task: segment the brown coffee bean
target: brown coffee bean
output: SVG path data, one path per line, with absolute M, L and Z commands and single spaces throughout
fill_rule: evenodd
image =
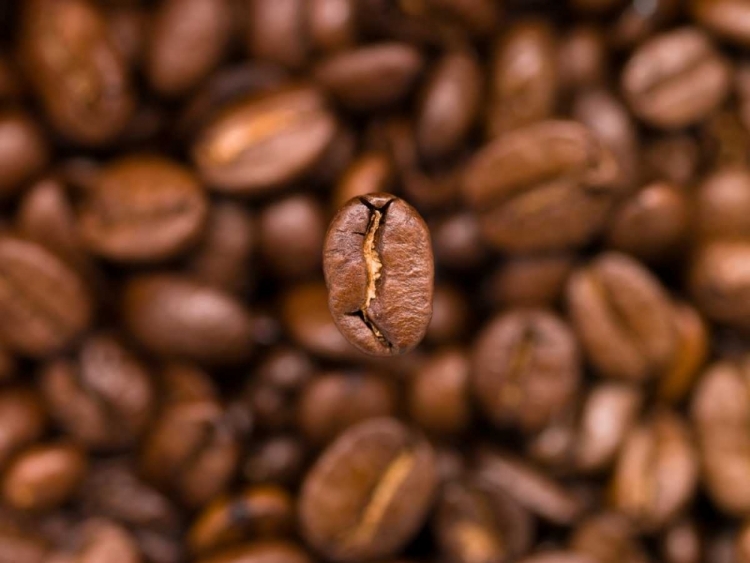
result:
M 580 363 L 577 346 L 570 328 L 560 318 L 541 310 L 519 310 L 505 313 L 495 318 L 481 330 L 474 345 L 472 360 L 473 391 L 484 413 L 493 423 L 502 426 L 517 426 L 526 431 L 538 430 L 563 412 L 573 400 L 580 381 Z
M 2 431 L 0 435 L 0 467 L 5 467 L 11 456 L 25 446 L 29 445 L 41 438 L 46 428 L 47 416 L 43 403 L 38 395 L 32 390 L 19 387 L 4 388 L 0 394 L 0 427 Z
M 633 112 L 649 124 L 664 129 L 677 129 L 693 124 L 703 119 L 723 101 L 729 91 L 730 71 L 728 64 L 715 49 L 706 35 L 698 29 L 686 27 L 677 29 L 654 37 L 636 50 L 624 69 L 622 79 L 623 90 Z
M 637 262 L 622 254 L 608 252 L 596 259 L 592 264 L 573 273 L 567 286 L 567 303 L 570 317 L 589 359 L 600 375 L 631 381 L 642 381 L 659 373 L 667 366 L 675 353 L 677 341 L 672 316 L 671 301 L 666 291 L 657 278 Z
M 469 53 L 457 51 L 445 55 L 436 65 L 422 90 L 420 106 L 417 112 L 416 138 L 421 154 L 428 159 L 441 158 L 455 151 L 465 140 L 478 115 L 482 98 L 483 80 L 480 65 L 476 57 Z
M 457 348 L 447 348 L 437 352 L 422 365 L 409 381 L 408 394 L 408 403 L 410 416 L 419 427 L 427 432 L 440 436 L 450 436 L 459 434 L 467 430 L 472 420 L 472 406 L 470 400 L 470 364 L 466 352 Z
M 342 207 L 346 202 L 355 197 L 364 196 L 371 193 L 388 192 L 392 186 L 394 175 L 393 165 L 386 155 L 381 152 L 373 151 L 362 154 L 352 162 L 335 186 L 332 198 L 332 202 L 335 209 Z
M 208 202 L 203 189 L 188 169 L 161 157 L 135 156 L 121 159 L 103 168 L 90 192 L 86 193 L 78 214 L 80 233 L 85 244 L 93 251 L 107 258 L 119 261 L 160 261 L 179 253 L 195 242 L 203 231 L 208 211 Z
M 453 286 L 445 284 L 436 285 L 433 295 L 433 313 L 424 339 L 431 344 L 447 344 L 462 339 L 468 329 L 470 309 L 466 296 Z
M 275 202 L 265 207 L 259 217 L 259 251 L 270 271 L 283 278 L 302 278 L 319 273 L 325 232 L 325 215 L 321 205 L 312 197 L 305 195 L 295 195 Z
M 0 239 L 0 338 L 14 351 L 33 356 L 44 356 L 68 347 L 89 324 L 92 316 L 92 303 L 84 282 L 75 271 L 59 258 L 40 245 L 26 240 L 3 235 Z
M 145 366 L 115 339 L 105 334 L 90 338 L 81 346 L 77 363 L 63 359 L 53 361 L 43 369 L 40 380 L 40 389 L 53 416 L 68 433 L 89 447 L 101 449 L 119 448 L 132 445 L 144 430 L 151 417 L 155 402 L 155 393 Z
M 599 28 L 589 25 L 579 24 L 560 39 L 557 51 L 557 73 L 560 87 L 569 90 L 576 90 L 602 84 L 607 77 L 609 63 L 604 34 Z
M 698 477 L 698 460 L 687 425 L 675 414 L 665 411 L 657 411 L 650 420 L 634 429 L 623 446 L 612 479 L 612 505 L 619 511 L 627 515 L 640 527 L 651 530 L 662 528 L 673 519 L 695 494 Z
M 295 516 L 293 499 L 284 489 L 274 486 L 262 486 L 247 489 L 238 496 L 218 498 L 203 510 L 191 527 L 186 540 L 191 552 L 195 554 L 202 554 L 237 543 L 248 538 L 261 539 L 283 538 L 291 535 Z
M 230 7 L 227 0 L 168 0 L 161 3 L 153 17 L 150 33 L 150 43 L 147 55 L 146 73 L 150 83 L 157 92 L 167 95 L 183 94 L 195 86 L 217 66 L 224 54 L 230 35 Z
M 3 477 L 1 486 L 3 499 L 11 507 L 18 510 L 35 511 L 45 511 L 58 507 L 71 497 L 82 481 L 87 470 L 88 462 L 83 452 L 74 446 L 61 443 L 38 445 L 27 449 L 16 457 L 9 465 Z
M 332 220 L 325 240 L 323 264 L 329 295 L 329 306 L 334 320 L 344 336 L 361 351 L 376 355 L 391 355 L 404 353 L 415 347 L 423 337 L 430 319 L 433 287 L 433 259 L 428 229 L 418 212 L 403 200 L 389 194 L 373 194 L 350 200 Z
M 437 478 L 434 457 L 429 445 L 394 419 L 375 419 L 351 428 L 336 440 L 321 456 L 307 475 L 303 483 L 299 503 L 300 525 L 304 536 L 311 545 L 328 559 L 342 562 L 385 558 L 398 552 L 422 524 L 436 488 Z
M 251 195 L 286 184 L 299 178 L 314 167 L 334 138 L 336 127 L 335 118 L 328 110 L 320 93 L 309 87 L 295 87 L 246 99 L 229 106 L 210 121 L 199 134 L 192 148 L 193 160 L 202 178 L 215 190 Z
M 674 23 L 681 14 L 684 3 L 680 0 L 656 0 L 648 10 L 644 10 L 639 6 L 631 2 L 626 2 L 616 19 L 611 25 L 609 31 L 611 45 L 617 49 L 634 49 L 647 40 L 657 32 Z
M 698 563 L 703 560 L 703 548 L 701 535 L 694 522 L 685 520 L 677 523 L 665 531 L 662 537 L 661 548 L 661 554 L 662 560 L 666 563 Z
M 357 0 L 310 0 L 308 8 L 309 32 L 312 43 L 319 51 L 330 52 L 339 51 L 352 46 L 356 43 L 357 33 Z
M 602 513 L 586 520 L 576 529 L 570 540 L 570 547 L 576 552 L 590 556 L 596 561 L 602 563 L 648 563 L 649 560 L 643 547 L 637 540 L 635 528 L 624 515 L 616 513 Z
M 433 528 L 439 549 L 444 559 L 458 563 L 497 563 L 514 559 L 528 551 L 532 544 L 534 536 L 534 522 L 530 514 L 500 489 L 480 478 L 470 477 L 446 483 L 440 492 L 434 512 Z
M 463 194 L 468 203 L 479 213 L 480 227 L 485 241 L 499 249 L 516 252 L 558 249 L 582 245 L 601 229 L 612 203 L 613 187 L 617 177 L 617 167 L 612 156 L 587 129 L 573 122 L 545 121 L 512 132 L 496 140 L 476 154 L 468 164 L 463 183 Z M 547 157 L 539 160 L 539 154 Z
M 367 46 L 333 55 L 316 66 L 313 72 L 318 83 L 341 103 L 350 109 L 362 111 L 389 105 L 399 101 L 408 94 L 424 65 L 424 60 L 419 51 L 408 45 L 397 43 L 381 43 Z
M 303 551 L 293 544 L 275 541 L 258 541 L 231 548 L 209 557 L 199 559 L 197 563 L 312 563 L 312 559 Z
M 66 540 L 66 546 L 50 557 L 46 562 L 50 563 L 142 563 L 142 559 L 134 537 L 121 526 L 111 521 L 99 518 L 88 519 L 76 529 L 74 529 Z
M 574 447 L 575 464 L 578 469 L 585 472 L 599 471 L 609 466 L 615 457 L 635 423 L 643 404 L 643 396 L 637 389 L 617 383 L 600 383 L 591 390 L 586 399 L 579 417 L 577 438 Z
M 608 246 L 647 261 L 658 261 L 672 256 L 686 241 L 691 226 L 690 203 L 686 195 L 683 191 L 669 184 L 659 182 L 647 185 L 620 205 L 612 218 L 606 235 Z
M 247 22 L 246 44 L 250 55 L 254 58 L 269 61 L 292 68 L 297 68 L 303 65 L 307 58 L 309 47 L 309 39 L 306 26 L 308 4 L 307 0 L 248 0 L 245 6 Z
M 476 215 L 470 212 L 460 212 L 452 215 L 431 226 L 431 230 L 436 261 L 441 265 L 450 269 L 465 270 L 473 268 L 481 264 L 487 258 L 488 250 L 482 240 L 479 221 Z
M 87 0 L 34 0 L 25 3 L 19 39 L 22 60 L 27 76 L 53 124 L 62 135 L 80 143 L 95 145 L 109 142 L 121 132 L 133 114 L 134 102 L 125 64 L 108 34 L 106 19 L 96 6 Z
M 748 392 L 748 370 L 750 366 L 746 357 L 734 362 L 718 362 L 710 366 L 699 382 L 694 392 L 691 408 L 691 415 L 699 447 L 703 474 L 703 481 L 712 500 L 719 509 L 730 514 L 746 514 L 750 508 L 750 485 L 744 477 L 750 469 L 750 437 L 746 431 L 747 425 L 750 421 L 750 396 Z
M 15 194 L 30 180 L 40 173 L 47 165 L 49 158 L 49 149 L 47 141 L 37 123 L 26 113 L 16 110 L 5 110 L 0 113 L 0 195 L 6 196 Z
M 254 252 L 257 246 L 258 232 L 255 217 L 239 204 L 228 201 L 219 201 L 212 204 L 209 211 L 204 236 L 191 255 L 187 269 L 195 279 L 224 291 L 240 294 L 250 285 L 254 262 Z
M 747 213 L 750 213 L 750 168 L 732 166 L 720 169 L 713 172 L 703 180 L 696 193 L 696 226 L 698 230 L 698 237 L 702 240 L 745 238 L 750 237 L 750 226 L 747 220 Z
M 574 256 L 568 253 L 537 255 L 522 255 L 510 258 L 501 264 L 488 279 L 487 290 L 487 298 L 494 307 L 542 307 L 553 306 L 562 295 L 566 280 L 574 266 Z
M 492 486 L 496 486 L 523 507 L 542 518 L 558 525 L 571 525 L 578 520 L 584 509 L 582 501 L 545 474 L 537 470 L 525 462 L 507 455 L 484 449 L 479 452 L 478 461 L 478 475 Z
M 700 148 L 695 138 L 686 134 L 669 134 L 655 139 L 644 148 L 642 163 L 644 170 L 643 174 L 644 179 L 659 180 L 664 180 L 679 186 L 689 185 L 695 181 L 701 162 Z
M 109 33 L 115 48 L 130 69 L 141 63 L 144 57 L 147 45 L 148 26 L 151 22 L 150 14 L 141 6 L 125 4 L 106 6 L 105 11 Z
M 369 373 L 355 373 L 334 372 L 319 375 L 306 385 L 299 398 L 297 409 L 297 420 L 299 431 L 315 446 L 324 445 L 330 442 L 348 428 L 368 419 L 396 415 L 396 391 L 384 377 Z
M 699 309 L 711 320 L 742 328 L 750 326 L 750 318 L 746 296 L 750 285 L 750 273 L 745 266 L 750 258 L 750 245 L 744 241 L 717 241 L 698 248 L 693 258 L 689 280 L 692 295 Z
M 306 460 L 305 455 L 304 445 L 300 439 L 285 435 L 279 435 L 257 445 L 250 451 L 243 464 L 243 476 L 252 484 L 276 484 L 287 485 L 296 484 L 302 472 Z
M 598 560 L 594 559 L 590 556 L 572 551 L 556 550 L 547 550 L 518 560 L 518 563 L 597 563 Z
M 739 0 L 692 0 L 690 4 L 693 16 L 699 24 L 725 39 L 744 47 L 750 46 L 750 9 L 746 3 Z
M 11 519 L 4 519 L 0 524 L 0 563 L 48 563 L 48 551 L 49 547 L 45 539 L 29 530 L 24 529 Z
M 179 276 L 168 274 L 155 274 L 132 279 L 125 288 L 123 298 L 123 314 L 126 325 L 134 337 L 147 349 L 163 356 L 192 359 L 207 363 L 228 364 L 240 361 L 248 356 L 252 342 L 250 317 L 240 302 L 223 292 Z
M 539 21 L 518 23 L 508 30 L 497 45 L 490 73 L 490 100 L 488 130 L 490 137 L 495 138 L 507 132 L 550 117 L 554 111 L 557 91 L 557 82 L 555 48 L 555 39 L 549 25 Z

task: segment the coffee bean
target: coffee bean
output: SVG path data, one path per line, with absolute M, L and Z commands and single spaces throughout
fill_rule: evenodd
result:
M 299 507 L 302 532 L 309 543 L 326 558 L 337 561 L 354 561 L 385 558 L 396 553 L 412 537 L 424 520 L 436 487 L 436 478 L 434 456 L 429 445 L 394 419 L 375 419 L 351 428 L 336 440 L 321 456 L 306 477 L 302 487 Z
M 393 183 L 394 175 L 393 165 L 385 154 L 381 152 L 373 151 L 362 155 L 351 163 L 337 184 L 333 196 L 333 203 L 336 209 L 342 206 L 352 198 L 378 192 L 387 192 Z
M 674 413 L 659 411 L 652 419 L 634 429 L 624 444 L 619 456 L 612 482 L 612 504 L 619 511 L 637 520 L 640 526 L 647 529 L 657 529 L 662 527 L 687 505 L 695 493 L 698 475 L 698 460 L 687 425 Z
M 703 548 L 701 535 L 694 522 L 684 520 L 678 522 L 665 532 L 662 539 L 661 554 L 663 560 L 667 563 L 697 563 L 702 560 L 702 554 Z
M 206 553 L 224 547 L 229 546 L 249 537 L 256 539 L 268 539 L 289 537 L 293 528 L 294 518 L 293 498 L 283 489 L 275 486 L 261 486 L 248 489 L 235 497 L 217 499 L 204 509 L 193 524 L 188 534 L 187 542 L 192 552 L 196 554 Z
M 51 362 L 41 373 L 40 388 L 53 416 L 67 432 L 90 447 L 103 449 L 118 448 L 133 444 L 143 431 L 150 420 L 155 402 L 155 393 L 147 371 L 141 362 L 115 339 L 106 335 L 99 335 L 90 338 L 82 345 L 77 363 L 62 359 Z
M 305 454 L 304 445 L 301 440 L 288 436 L 280 435 L 257 445 L 250 451 L 243 465 L 243 475 L 250 483 L 259 484 L 266 484 L 270 483 L 286 485 L 295 483 L 301 474 L 305 463 Z
M 526 431 L 538 430 L 552 419 L 560 415 L 573 400 L 580 382 L 580 364 L 577 347 L 571 330 L 562 320 L 546 312 L 529 310 L 508 312 L 497 317 L 481 330 L 474 345 L 472 360 L 473 388 L 474 394 L 487 417 L 494 423 L 501 426 L 517 426 Z
M 418 213 L 403 200 L 388 194 L 375 194 L 350 200 L 339 212 L 329 226 L 324 248 L 324 271 L 329 293 L 329 306 L 334 320 L 344 336 L 362 351 L 377 355 L 389 355 L 403 353 L 415 347 L 423 337 L 430 319 L 433 284 L 433 259 L 428 229 Z
M 746 4 L 739 0 L 692 0 L 690 4 L 694 17 L 698 23 L 725 39 L 743 47 L 750 45 L 750 10 Z
M 479 478 L 469 477 L 446 483 L 442 489 L 436 505 L 433 527 L 441 553 L 445 559 L 459 563 L 494 563 L 514 559 L 528 551 L 533 542 L 534 532 L 534 522 L 530 514 L 500 489 Z
M 624 93 L 633 111 L 648 124 L 665 129 L 675 129 L 685 127 L 703 119 L 722 102 L 728 92 L 730 76 L 728 64 L 717 52 L 706 35 L 696 28 L 681 28 L 652 38 L 637 50 L 624 68 L 622 79 Z
M 356 43 L 357 35 L 357 0 L 312 0 L 309 2 L 308 13 L 310 39 L 317 49 L 326 52 L 339 51 L 352 46 Z
M 459 340 L 466 334 L 470 322 L 469 315 L 469 307 L 465 295 L 453 286 L 445 284 L 435 286 L 433 297 L 433 313 L 424 339 L 431 344 L 444 344 Z
M 660 283 L 648 270 L 627 256 L 615 253 L 601 255 L 592 265 L 576 271 L 569 280 L 567 290 L 567 302 L 571 319 L 589 360 L 594 364 L 601 375 L 631 381 L 642 381 L 657 374 L 668 365 L 675 352 L 676 340 L 669 297 Z
M 403 98 L 410 90 L 423 67 L 424 61 L 420 52 L 408 45 L 396 43 L 383 43 L 356 49 L 352 51 L 334 55 L 318 64 L 314 71 L 315 79 L 339 101 L 350 109 L 362 111 L 392 104 Z
M 592 25 L 579 24 L 560 39 L 557 50 L 557 73 L 560 87 L 572 90 L 585 88 L 603 83 L 607 77 L 609 64 L 604 34 L 601 29 Z
M 36 357 L 48 355 L 68 347 L 83 330 L 87 328 L 91 320 L 93 309 L 90 297 L 84 282 L 75 271 L 59 258 L 38 244 L 12 236 L 0 236 L 0 337 L 13 350 Z
M 606 512 L 592 517 L 583 522 L 575 531 L 570 541 L 570 547 L 576 552 L 590 556 L 596 561 L 605 561 L 615 563 L 644 563 L 648 561 L 644 548 L 638 541 L 635 529 L 624 515 Z
M 197 563 L 311 563 L 312 559 L 307 554 L 294 544 L 274 541 L 258 541 L 230 548 L 212 556 L 199 559 Z
M 17 510 L 36 511 L 50 510 L 61 505 L 70 498 L 81 483 L 87 470 L 87 458 L 76 446 L 60 443 L 60 444 L 37 445 L 22 452 L 9 465 L 3 477 L 1 486 L 3 498 L 8 505 Z
M 86 194 L 79 212 L 80 231 L 83 239 L 90 249 L 110 259 L 121 261 L 158 261 L 175 255 L 196 241 L 205 226 L 207 211 L 207 199 L 201 187 L 188 169 L 167 160 L 157 157 L 130 157 L 118 161 L 104 168 L 100 173 L 91 192 Z
M 297 87 L 246 99 L 228 107 L 207 124 L 199 134 L 192 148 L 193 160 L 203 179 L 215 190 L 251 195 L 286 184 L 297 179 L 313 168 L 333 139 L 336 129 L 335 119 L 328 110 L 320 93 L 310 87 Z
M 309 40 L 306 28 L 308 6 L 306 0 L 249 0 L 245 8 L 247 21 L 247 28 L 246 41 L 249 53 L 254 58 L 270 61 L 292 68 L 297 68 L 303 65 L 308 55 Z
M 566 280 L 573 268 L 573 255 L 569 253 L 557 253 L 538 255 L 521 255 L 510 258 L 499 266 L 489 278 L 487 286 L 488 301 L 495 306 L 512 307 L 542 307 L 554 305 L 559 299 L 563 292 Z
M 182 94 L 200 82 L 221 60 L 230 36 L 230 6 L 226 0 L 191 0 L 187 1 L 169 0 L 160 5 L 153 18 L 146 69 L 149 80 L 154 89 L 160 93 L 168 95 Z
M 141 563 L 142 559 L 134 537 L 121 526 L 113 522 L 99 518 L 93 518 L 86 521 L 80 526 L 72 531 L 67 539 L 65 547 L 49 559 L 51 563 L 74 563 L 80 561 L 88 563 Z
M 9 387 L 0 392 L 0 425 L 4 429 L 0 437 L 0 467 L 5 467 L 11 456 L 24 447 L 33 443 L 41 438 L 46 428 L 47 416 L 43 403 L 37 393 L 27 388 L 15 387 Z
M 696 193 L 696 225 L 698 229 L 698 236 L 703 240 L 742 238 L 750 237 L 750 228 L 746 220 L 746 211 L 750 213 L 750 170 L 744 167 L 727 167 L 714 171 L 703 180 Z
M 134 99 L 124 63 L 107 33 L 106 19 L 96 6 L 87 0 L 35 0 L 25 3 L 19 38 L 22 60 L 28 79 L 32 84 L 48 116 L 60 133 L 80 143 L 97 145 L 109 142 L 123 130 L 134 111 Z
M 167 274 L 156 274 L 133 279 L 125 287 L 123 299 L 123 310 L 124 320 L 131 333 L 145 348 L 165 357 L 187 358 L 202 362 L 223 364 L 239 362 L 248 356 L 251 345 L 251 321 L 247 312 L 237 300 L 223 292 L 179 276 Z
M 24 112 L 13 110 L 5 110 L 0 113 L 0 178 L 0 192 L 3 196 L 15 194 L 24 184 L 42 171 L 47 165 L 49 158 L 49 148 L 39 124 Z
M 515 131 L 503 136 L 481 150 L 468 164 L 463 181 L 463 196 L 479 215 L 481 232 L 485 241 L 499 249 L 515 252 L 559 249 L 582 245 L 593 237 L 602 227 L 613 200 L 613 186 L 617 176 L 617 167 L 611 154 L 583 127 L 573 122 L 545 121 Z
M 546 551 L 543 551 L 531 556 L 523 558 L 518 560 L 518 563 L 594 563 L 596 560 L 587 555 L 578 553 L 573 551 L 553 550 Z

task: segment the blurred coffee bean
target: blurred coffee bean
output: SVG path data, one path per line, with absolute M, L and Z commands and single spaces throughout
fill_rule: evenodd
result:
M 199 563 L 311 563 L 312 559 L 300 548 L 293 544 L 277 541 L 258 541 L 227 549 L 215 555 L 196 560 Z
M 0 390 L 0 467 L 5 467 L 12 456 L 22 448 L 33 443 L 41 438 L 47 426 L 47 414 L 43 403 L 37 393 L 31 389 L 20 387 L 8 387 Z
M 564 121 L 543 121 L 502 136 L 476 154 L 468 164 L 463 183 L 463 193 L 468 203 L 479 213 L 480 227 L 484 240 L 499 249 L 514 252 L 560 249 L 582 245 L 593 237 L 602 227 L 612 203 L 613 188 L 617 178 L 617 166 L 610 152 L 598 143 L 591 132 L 577 123 Z M 538 159 L 540 153 L 546 155 L 546 159 Z
M 310 39 L 316 49 L 325 52 L 332 52 L 342 50 L 355 44 L 358 32 L 357 25 L 357 0 L 311 0 L 309 4 L 307 17 L 308 17 Z
M 702 540 L 699 532 L 694 523 L 689 521 L 680 521 L 675 524 L 665 531 L 662 537 L 661 548 L 661 555 L 665 563 L 699 563 L 702 559 L 703 551 Z
M 702 367 L 708 356 L 709 346 L 708 337 L 708 327 L 697 311 L 692 306 L 681 302 L 674 304 L 673 318 L 677 339 L 677 348 L 671 361 L 664 373 L 660 375 L 657 393 L 660 399 L 675 403 L 685 398 L 691 389 Z
M 574 272 L 569 280 L 567 290 L 567 304 L 571 320 L 588 358 L 596 368 L 600 375 L 630 381 L 642 381 L 653 376 L 667 366 L 675 352 L 676 338 L 671 312 L 671 303 L 665 288 L 645 267 L 627 256 L 617 253 L 609 253 L 600 256 L 591 264 Z
M 135 105 L 126 66 L 108 32 L 106 20 L 95 4 L 85 0 L 33 0 L 25 3 L 19 33 L 19 48 L 26 77 L 33 86 L 51 122 L 62 135 L 82 144 L 95 145 L 111 142 L 124 128 L 134 113 Z
M 616 513 L 604 513 L 591 517 L 580 524 L 576 529 L 570 541 L 570 545 L 573 550 L 579 553 L 591 556 L 596 561 L 602 563 L 647 563 L 649 560 L 642 545 L 637 541 L 636 531 L 626 517 Z
M 425 340 L 433 344 L 441 344 L 461 340 L 466 333 L 471 319 L 468 318 L 470 308 L 465 295 L 453 286 L 444 284 L 436 286 L 433 294 L 432 315 L 425 336 Z
M 699 24 L 705 27 L 722 38 L 743 47 L 750 45 L 750 9 L 744 2 L 737 0 L 692 0 L 690 4 L 693 15 Z
M 562 89 L 577 90 L 597 85 L 603 83 L 609 71 L 608 66 L 608 54 L 606 50 L 605 35 L 599 28 L 588 25 L 579 25 L 569 30 L 567 34 L 560 38 L 557 50 L 557 70 L 558 80 Z
M 750 223 L 747 219 L 750 208 L 750 171 L 742 166 L 718 169 L 705 178 L 698 188 L 696 194 L 696 217 L 695 221 L 698 232 L 697 236 L 703 241 L 721 239 L 750 238 Z
M 431 230 L 436 261 L 445 268 L 460 270 L 470 269 L 481 264 L 487 256 L 488 252 L 482 240 L 478 218 L 474 213 L 463 211 L 454 214 L 443 219 L 431 226 Z
M 728 93 L 730 77 L 728 64 L 716 50 L 707 36 L 698 29 L 685 27 L 677 29 L 654 37 L 636 50 L 624 69 L 622 79 L 624 93 L 634 113 L 649 124 L 664 129 L 678 129 L 692 124 L 704 118 L 720 104 Z
M 74 530 L 72 536 L 67 539 L 66 544 L 46 561 L 51 563 L 139 563 L 143 561 L 135 540 L 129 532 L 115 523 L 104 519 L 91 519 L 84 522 L 78 529 Z
M 290 485 L 296 483 L 305 467 L 306 455 L 303 443 L 300 439 L 290 436 L 280 435 L 255 445 L 249 452 L 243 463 L 242 472 L 244 477 L 252 484 L 273 484 Z
M 485 415 L 498 426 L 517 426 L 526 431 L 538 430 L 565 410 L 574 399 L 580 382 L 580 363 L 577 346 L 572 331 L 560 318 L 541 310 L 518 310 L 504 313 L 496 317 L 478 333 L 472 356 L 472 382 L 474 394 Z
M 47 140 L 37 122 L 33 120 L 31 116 L 22 111 L 5 109 L 0 114 L 0 193 L 4 196 L 16 194 L 29 181 L 42 172 L 47 165 L 50 157 L 50 151 Z
M 210 363 L 228 364 L 240 361 L 249 355 L 251 344 L 251 319 L 242 304 L 230 295 L 187 278 L 169 274 L 156 274 L 129 280 L 123 295 L 123 314 L 125 323 L 134 337 L 147 349 L 165 357 L 185 358 Z
M 307 475 L 303 483 L 299 502 L 300 526 L 307 541 L 328 559 L 343 561 L 383 558 L 396 553 L 414 534 L 424 521 L 433 497 L 437 483 L 432 449 L 425 441 L 394 419 L 384 418 L 364 422 L 350 429 L 338 438 L 320 457 Z
M 336 185 L 332 196 L 334 209 L 337 210 L 352 198 L 372 193 L 389 192 L 394 178 L 393 166 L 386 155 L 380 152 L 374 151 L 364 153 L 355 159 L 347 169 Z
M 310 39 L 306 28 L 308 4 L 306 0 L 247 0 L 242 9 L 246 11 L 246 21 L 247 33 L 246 42 L 249 53 L 254 58 L 276 63 L 292 68 L 297 68 L 303 65 L 307 57 Z
M 644 147 L 643 164 L 644 168 L 643 177 L 647 179 L 658 181 L 662 180 L 673 183 L 678 186 L 684 186 L 690 184 L 695 180 L 701 165 L 701 157 L 696 139 L 686 134 L 669 134 L 656 138 Z

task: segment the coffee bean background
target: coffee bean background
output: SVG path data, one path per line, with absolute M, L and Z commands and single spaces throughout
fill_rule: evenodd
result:
M 744 0 L 0 0 L 0 563 L 750 563 L 750 3 Z

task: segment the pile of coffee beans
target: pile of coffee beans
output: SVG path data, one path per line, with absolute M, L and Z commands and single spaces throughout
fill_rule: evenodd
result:
M 0 3 L 0 563 L 750 563 L 750 3 L 746 0 L 6 0 Z

